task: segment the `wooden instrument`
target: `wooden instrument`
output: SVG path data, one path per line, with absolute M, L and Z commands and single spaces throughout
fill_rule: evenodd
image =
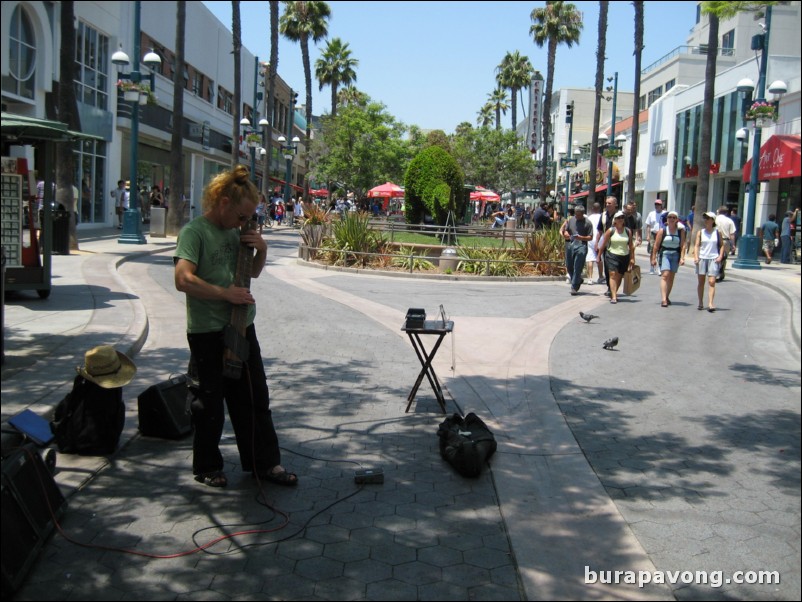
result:
M 249 353 L 249 344 L 245 336 L 248 310 L 248 304 L 233 305 L 230 321 L 224 331 L 224 344 L 225 348 L 223 360 L 223 377 L 240 379 L 243 363 L 247 360 Z M 250 288 L 253 259 L 255 250 L 247 245 L 240 244 L 234 283 L 236 287 Z M 241 226 L 240 236 L 251 230 L 256 230 L 256 221 L 249 220 Z

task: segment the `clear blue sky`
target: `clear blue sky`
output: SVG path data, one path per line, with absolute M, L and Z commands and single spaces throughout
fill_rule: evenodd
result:
M 534 67 L 546 75 L 546 50 L 537 47 L 529 34 L 531 11 L 545 2 L 409 2 L 384 1 L 368 2 L 330 1 L 332 11 L 328 38 L 338 37 L 347 43 L 358 62 L 356 87 L 387 106 L 389 113 L 405 124 L 453 132 L 457 124 L 466 120 L 475 125 L 478 113 L 495 86 L 495 69 L 507 52 L 516 50 L 529 57 Z M 684 43 L 695 22 L 697 1 L 649 1 L 645 3 L 645 48 L 641 64 L 645 67 Z M 595 79 L 598 2 L 582 1 L 575 3 L 584 16 L 584 27 L 579 44 L 572 47 L 558 46 L 554 87 L 593 87 Z M 632 91 L 634 84 L 634 10 L 630 1 L 609 2 L 606 74 L 619 71 L 619 90 Z M 270 48 L 269 3 L 241 2 L 243 44 L 261 60 L 269 60 Z M 280 37 L 278 74 L 299 92 L 299 101 L 304 102 L 305 92 L 300 46 Z M 313 72 L 313 113 L 320 114 L 330 111 L 330 87 L 319 91 L 314 75 L 314 62 L 325 47 L 325 41 L 309 47 Z M 230 30 L 231 22 L 231 1 L 203 1 Z M 510 111 L 502 118 L 504 127 L 511 127 Z M 523 118 L 519 97 L 518 120 Z

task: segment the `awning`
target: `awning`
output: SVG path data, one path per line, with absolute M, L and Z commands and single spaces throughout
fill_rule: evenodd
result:
M 569 195 L 569 200 L 587 197 L 590 191 L 586 190 L 581 192 L 574 195 Z M 608 187 L 606 183 L 597 186 L 595 192 L 597 193 L 606 191 Z M 622 182 L 620 181 L 616 181 L 612 183 L 612 188 L 621 186 Z
M 79 139 L 102 141 L 102 138 L 92 135 L 69 130 L 67 125 L 61 122 L 35 118 L 3 112 L 0 115 L 0 129 L 4 138 L 11 140 L 17 140 L 23 143 L 36 140 L 65 141 L 71 141 Z
M 280 184 L 283 186 L 286 186 L 286 181 L 282 180 L 282 179 L 271 176 L 270 179 L 271 180 Z M 290 187 L 299 192 L 303 191 L 303 188 L 294 184 L 290 183 Z
M 802 144 L 800 135 L 772 135 L 760 148 L 758 176 L 759 181 L 784 178 L 800 177 L 802 170 Z M 743 182 L 749 182 L 751 178 L 752 158 L 744 165 L 743 176 Z

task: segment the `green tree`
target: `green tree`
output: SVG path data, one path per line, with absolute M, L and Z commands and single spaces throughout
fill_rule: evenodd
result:
M 351 85 L 347 86 L 338 91 L 337 95 L 338 99 L 338 105 L 353 104 L 366 106 L 370 99 L 369 99 L 368 95 Z
M 266 140 L 267 152 L 264 157 L 263 170 L 262 192 L 268 198 L 270 183 L 270 165 L 273 154 L 272 147 L 272 136 L 271 131 L 275 126 L 276 122 L 275 115 L 275 82 L 277 74 L 279 55 L 279 4 L 278 0 L 270 0 L 269 4 L 270 12 L 270 37 L 271 41 L 270 60 L 268 65 L 267 118 L 270 123 Z
M 310 171 L 310 155 L 309 150 L 311 143 L 312 105 L 312 76 L 309 52 L 309 41 L 317 43 L 324 39 L 328 32 L 328 21 L 331 14 L 331 10 L 328 4 L 322 1 L 300 1 L 284 0 L 285 13 L 280 18 L 279 29 L 288 40 L 300 43 L 304 70 L 306 93 L 306 141 L 304 191 L 304 200 L 308 202 L 308 195 Z
M 451 153 L 451 144 L 449 138 L 443 130 L 431 130 L 426 136 L 426 146 L 440 146 L 447 152 Z
M 325 84 L 331 86 L 331 96 L 332 100 L 331 109 L 332 116 L 336 116 L 338 96 L 338 89 L 341 84 L 347 86 L 356 81 L 357 77 L 354 69 L 359 63 L 358 59 L 352 58 L 350 50 L 347 43 L 343 43 L 340 38 L 333 38 L 327 45 L 322 55 L 315 63 L 315 75 L 319 82 L 321 92 Z
M 488 102 L 492 105 L 495 112 L 495 116 L 496 130 L 501 129 L 501 113 L 506 114 L 507 110 L 509 110 L 510 106 L 507 102 L 507 94 L 505 88 L 498 86 L 492 93 L 488 94 Z
M 449 211 L 453 211 L 457 215 L 463 215 L 465 207 L 465 197 L 463 193 L 464 179 L 462 171 L 452 155 L 439 146 L 430 146 L 419 153 L 410 163 L 404 179 L 405 193 L 405 218 L 408 223 L 419 223 L 425 213 L 431 214 L 438 224 L 445 224 Z
M 641 85 L 640 78 L 643 47 L 644 49 L 644 0 L 635 0 L 633 3 L 635 14 L 634 52 L 635 60 L 635 84 L 633 98 L 633 111 L 632 140 L 630 146 L 628 173 L 626 179 L 627 183 L 628 201 L 635 201 L 635 183 L 639 136 L 640 97 Z
M 583 26 L 581 14 L 573 3 L 556 0 L 546 2 L 546 7 L 534 9 L 530 15 L 533 23 L 530 29 L 530 34 L 539 48 L 547 47 L 547 71 L 545 97 L 543 105 L 542 138 L 543 151 L 541 165 L 541 188 L 545 190 L 549 162 L 551 106 L 557 48 L 559 44 L 566 44 L 569 48 L 578 43 Z
M 493 120 L 494 113 L 494 109 L 493 105 L 488 101 L 477 113 L 477 125 L 482 128 L 489 127 Z
M 527 56 L 522 56 L 518 50 L 512 52 L 508 52 L 496 69 L 496 80 L 499 87 L 505 88 L 509 88 L 511 92 L 511 108 L 512 130 L 515 131 L 517 126 L 517 92 L 528 85 L 534 73 L 534 70 Z
M 356 104 L 343 105 L 336 116 L 326 115 L 322 117 L 320 135 L 313 140 L 311 150 L 314 160 L 314 179 L 337 182 L 338 186 L 354 191 L 357 198 L 363 197 L 370 188 L 386 181 L 401 181 L 407 161 L 407 147 L 402 139 L 405 128 L 390 115 L 381 103 L 369 102 L 365 106 Z
M 461 128 L 459 132 L 452 137 L 452 154 L 463 172 L 466 182 L 482 185 L 498 192 L 511 192 L 524 188 L 531 178 L 532 168 L 531 153 L 520 145 L 515 133 L 510 130 L 498 130 L 485 127 L 481 128 Z

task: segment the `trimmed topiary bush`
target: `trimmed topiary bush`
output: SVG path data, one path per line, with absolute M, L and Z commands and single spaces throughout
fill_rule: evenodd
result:
M 440 146 L 431 146 L 420 152 L 410 163 L 405 176 L 405 217 L 408 223 L 420 223 L 426 213 L 432 216 L 436 223 L 444 225 L 449 211 L 454 211 L 456 215 L 462 215 L 465 210 L 465 195 L 461 194 L 463 189 L 464 177 L 461 169 L 452 156 Z

